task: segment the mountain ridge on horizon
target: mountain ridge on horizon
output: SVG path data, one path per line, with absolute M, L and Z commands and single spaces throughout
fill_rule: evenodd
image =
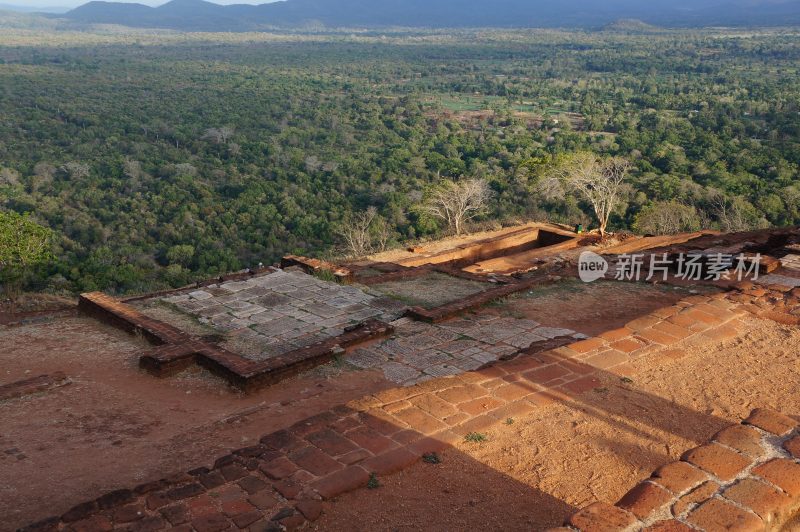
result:
M 655 0 L 645 5 L 635 0 L 617 0 L 599 3 L 591 0 L 565 0 L 556 5 L 546 0 L 428 0 L 287 0 L 256 5 L 244 4 L 221 5 L 203 0 L 173 0 L 157 7 L 136 3 L 124 3 L 94 0 L 61 15 L 77 22 L 111 24 L 193 31 L 247 31 L 276 27 L 297 27 L 311 24 L 330 27 L 403 27 L 455 28 L 460 27 L 561 27 L 599 28 L 622 19 L 635 19 L 650 25 L 666 27 L 743 26 L 783 26 L 800 24 L 800 0 Z

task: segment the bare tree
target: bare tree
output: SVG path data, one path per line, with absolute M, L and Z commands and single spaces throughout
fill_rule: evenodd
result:
M 370 207 L 366 211 L 355 214 L 338 228 L 337 233 L 343 241 L 348 252 L 354 256 L 358 257 L 366 255 L 370 253 L 372 249 L 372 242 L 371 227 L 378 215 L 376 207 Z
M 215 128 L 210 128 L 204 131 L 201 140 L 208 140 L 212 141 L 216 144 L 227 144 L 233 135 L 235 131 L 232 127 L 227 127 Z
M 387 248 L 393 232 L 390 226 L 384 218 L 378 215 L 374 222 L 373 239 L 374 245 L 377 251 L 382 252 L 386 250 Z
M 203 140 L 208 140 L 212 141 L 217 144 L 222 143 L 222 135 L 219 129 L 215 128 L 210 128 L 205 130 L 201 138 Z
M 581 194 L 592 206 L 598 221 L 601 237 L 605 236 L 609 218 L 622 195 L 624 182 L 631 166 L 627 160 L 620 158 L 600 158 L 591 152 L 578 152 L 564 159 L 554 170 L 554 174 L 570 188 Z
M 31 193 L 36 193 L 39 189 L 52 183 L 58 171 L 56 167 L 46 162 L 39 162 L 34 166 L 33 173 L 30 179 L 30 183 L 29 187 Z
M 727 198 L 722 192 L 714 190 L 710 198 L 711 208 L 712 213 L 716 218 L 722 231 L 729 233 L 734 232 L 740 232 L 767 227 L 769 224 L 763 217 L 759 219 L 752 206 L 747 201 L 740 197 Z
M 174 175 L 177 176 L 195 177 L 198 173 L 197 168 L 193 165 L 189 163 L 181 163 L 174 165 Z
M 17 185 L 19 182 L 19 173 L 15 170 L 8 168 L 0 167 L 0 185 Z
M 643 234 L 666 235 L 698 230 L 702 227 L 703 221 L 695 207 L 683 204 L 673 200 L 668 202 L 657 202 L 644 208 L 636 217 L 633 228 L 638 232 Z
M 91 169 L 89 165 L 75 161 L 67 163 L 60 167 L 61 173 L 71 179 L 82 179 L 88 177 L 90 174 Z
M 225 126 L 226 127 L 222 127 L 218 130 L 221 137 L 222 143 L 227 143 L 233 135 L 235 131 L 234 128 L 229 127 Z
M 445 221 L 450 229 L 457 235 L 461 234 L 466 223 L 485 212 L 488 204 L 493 194 L 486 180 L 474 178 L 458 182 L 443 181 L 431 191 L 420 207 L 421 212 Z

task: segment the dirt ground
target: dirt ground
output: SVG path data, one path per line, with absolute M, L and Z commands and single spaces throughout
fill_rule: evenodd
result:
M 396 281 L 371 285 L 371 289 L 410 305 L 432 308 L 447 304 L 494 287 L 492 284 L 458 278 L 436 272 L 423 276 L 400 281 Z
M 316 530 L 466 530 L 471 529 L 540 530 L 559 525 L 575 510 L 597 500 L 613 502 L 656 468 L 679 457 L 686 450 L 708 440 L 718 430 L 747 416 L 753 407 L 767 406 L 792 415 L 800 414 L 800 330 L 751 318 L 740 336 L 725 342 L 694 345 L 680 362 L 654 355 L 639 361 L 633 383 L 624 383 L 616 375 L 605 375 L 603 386 L 567 404 L 553 403 L 507 425 L 487 431 L 484 443 L 462 443 L 441 455 L 442 464 L 419 463 L 401 473 L 382 479 L 379 489 L 354 491 L 327 505 L 324 515 L 315 525 Z
M 516 294 L 505 300 L 491 305 L 488 310 L 534 320 L 546 326 L 571 329 L 587 335 L 592 336 L 621 327 L 633 320 L 660 308 L 667 307 L 699 290 L 714 290 L 707 288 L 688 288 L 642 283 L 623 283 L 612 281 L 600 281 L 588 284 L 577 280 L 565 280 L 559 283 Z
M 48 323 L 12 328 L 0 327 L 3 347 L 0 351 L 0 385 L 42 374 L 62 371 L 72 380 L 72 384 L 46 393 L 0 403 L 0 530 L 6 531 L 65 510 L 108 491 L 125 487 L 204 465 L 231 450 L 250 444 L 265 434 L 352 399 L 390 386 L 377 371 L 341 372 L 332 364 L 248 396 L 240 395 L 209 374 L 196 370 L 162 381 L 138 370 L 138 354 L 148 346 L 121 332 L 89 319 L 74 317 Z
M 33 319 L 56 312 L 65 312 L 75 308 L 76 303 L 75 299 L 50 294 L 22 293 L 14 303 L 7 299 L 0 300 L 0 325 L 17 322 L 22 320 Z

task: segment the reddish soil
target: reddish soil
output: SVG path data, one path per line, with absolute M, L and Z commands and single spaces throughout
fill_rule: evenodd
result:
M 250 444 L 265 434 L 352 399 L 390 386 L 379 373 L 362 371 L 344 373 L 330 365 L 249 396 L 240 395 L 225 386 L 222 381 L 198 370 L 160 381 L 138 369 L 138 354 L 149 346 L 125 334 L 86 318 L 72 317 L 50 323 L 0 329 L 4 347 L 0 352 L 0 385 L 62 370 L 73 382 L 69 385 L 41 394 L 0 402 L 0 517 L 0 530 L 5 531 L 63 511 L 107 492 L 207 464 L 230 450 Z
M 37 319 L 45 319 L 50 316 L 61 316 L 75 308 L 76 301 L 72 299 L 53 295 L 24 293 L 13 303 L 9 300 L 4 300 L 0 301 L 0 325 L 16 323 Z
M 510 530 L 540 530 L 559 525 L 575 510 L 597 500 L 613 502 L 656 468 L 679 457 L 684 451 L 708 440 L 718 430 L 747 416 L 753 407 L 767 406 L 792 415 L 800 414 L 800 371 L 800 329 L 749 318 L 739 337 L 720 343 L 708 340 L 680 346 L 686 356 L 677 362 L 664 351 L 655 353 L 637 362 L 633 382 L 621 381 L 617 375 L 606 374 L 603 385 L 569 403 L 554 403 L 487 432 L 485 443 L 462 443 L 443 453 L 441 465 L 419 463 L 399 474 L 383 479 L 380 489 L 354 491 L 327 505 L 322 518 L 314 524 L 316 530 L 465 530 L 479 528 Z
M 531 319 L 551 327 L 567 328 L 592 336 L 621 327 L 627 323 L 660 308 L 667 307 L 688 296 L 695 290 L 714 290 L 693 287 L 693 289 L 643 283 L 623 283 L 611 281 L 600 281 L 588 284 L 575 280 L 570 280 L 516 294 L 506 301 L 493 306 L 493 311 Z

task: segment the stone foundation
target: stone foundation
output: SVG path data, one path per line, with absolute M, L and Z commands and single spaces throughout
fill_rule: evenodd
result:
M 380 321 L 371 319 L 347 328 L 341 335 L 258 362 L 250 360 L 214 344 L 197 339 L 169 325 L 146 316 L 124 303 L 104 294 L 95 292 L 81 295 L 79 309 L 103 322 L 144 338 L 158 347 L 140 357 L 140 366 L 156 376 L 162 377 L 172 375 L 194 364 L 202 366 L 241 390 L 250 392 L 330 361 L 334 356 L 350 346 L 392 334 L 392 326 Z

